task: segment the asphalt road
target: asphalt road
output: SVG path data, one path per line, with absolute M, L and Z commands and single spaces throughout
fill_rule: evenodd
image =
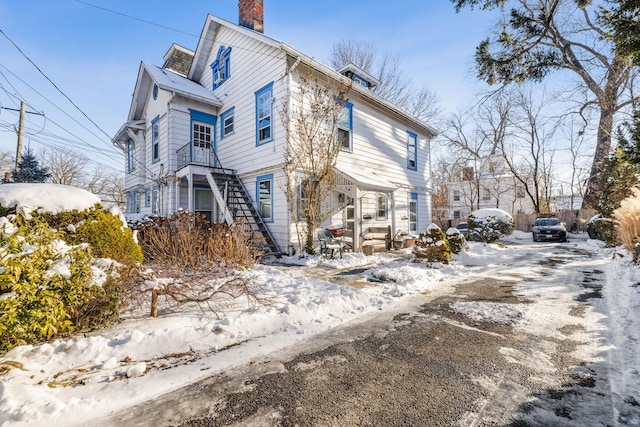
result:
M 446 287 L 432 294 L 415 296 L 399 311 L 369 316 L 311 339 L 307 343 L 213 377 L 104 420 L 107 425 L 238 426 L 520 426 L 565 425 L 570 426 L 621 425 L 612 408 L 605 368 L 575 358 L 573 353 L 577 346 L 584 343 L 581 324 L 587 305 L 599 297 L 598 269 L 588 266 L 589 253 L 580 250 L 570 243 L 513 246 L 510 250 L 520 251 L 512 265 L 497 265 L 495 271 Z M 557 309 L 576 319 L 559 328 L 559 337 L 541 336 L 491 321 L 477 321 L 452 310 L 456 301 L 481 301 L 516 305 L 533 303 L 518 292 L 524 282 L 531 295 L 554 286 L 569 286 L 576 295 Z M 521 277 L 523 266 L 527 269 L 526 277 Z

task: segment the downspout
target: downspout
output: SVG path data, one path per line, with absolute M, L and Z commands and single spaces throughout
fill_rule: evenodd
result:
M 286 132 L 289 133 L 289 122 L 291 98 L 292 74 L 293 72 L 301 62 L 301 58 L 299 55 L 293 65 L 287 70 L 287 95 L 288 99 L 287 108 L 287 127 Z M 287 248 L 290 248 L 292 246 L 291 231 L 291 210 L 288 205 L 287 210 L 287 222 L 288 226 L 287 233 Z M 285 183 L 289 183 L 288 177 L 285 176 Z M 285 136 L 284 144 L 288 144 L 287 139 Z M 303 248 L 298 248 L 301 255 Z M 284 152 L 282 153 L 286 153 L 286 146 Z M 288 187 L 285 191 L 289 191 Z M 285 198 L 287 198 L 286 193 L 285 194 Z M 293 255 L 291 252 L 289 255 Z M 275 149 L 275 143 L 274 146 Z

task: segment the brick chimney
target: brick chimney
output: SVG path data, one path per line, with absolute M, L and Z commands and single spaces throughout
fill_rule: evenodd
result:
M 239 25 L 243 26 L 255 31 L 262 33 L 264 32 L 264 17 L 263 0 L 239 0 Z

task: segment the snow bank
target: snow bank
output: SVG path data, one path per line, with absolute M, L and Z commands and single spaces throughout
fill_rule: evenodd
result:
M 16 207 L 17 212 L 21 210 L 27 212 L 36 211 L 40 213 L 49 213 L 56 214 L 64 211 L 77 210 L 81 211 L 90 208 L 101 201 L 99 197 L 85 190 L 72 186 L 56 184 L 26 183 L 0 184 L 0 206 L 6 207 Z

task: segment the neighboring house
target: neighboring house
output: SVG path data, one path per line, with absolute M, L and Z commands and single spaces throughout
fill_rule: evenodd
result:
M 174 44 L 165 55 L 162 68 L 141 62 L 128 119 L 112 140 L 126 153 L 125 188 L 128 214 L 169 215 L 181 209 L 202 213 L 213 221 L 233 221 L 243 217 L 263 234 L 273 254 L 298 252 L 294 220 L 289 212 L 283 189 L 286 181 L 283 170 L 286 136 L 279 112 L 284 102 L 289 100 L 303 66 L 326 79 L 350 85 L 344 119 L 338 127 L 342 147 L 337 160 L 336 183 L 331 200 L 333 215 L 327 225 L 340 225 L 352 231 L 354 236 L 365 235 L 369 227 L 391 226 L 393 234 L 399 231 L 416 233 L 427 228 L 430 222 L 430 141 L 436 134 L 433 128 L 376 95 L 369 90 L 380 82 L 351 64 L 336 72 L 286 44 L 263 35 L 262 1 L 240 0 L 240 26 L 211 15 L 208 15 L 195 52 Z
M 535 213 L 533 204 L 524 186 L 509 169 L 503 157 L 498 155 L 493 155 L 479 160 L 475 166 L 465 166 L 457 180 L 448 183 L 449 211 L 448 217 L 455 224 L 460 220 L 465 221 L 471 212 L 477 209 L 488 208 L 498 208 L 508 212 L 512 215 Z M 530 190 L 534 185 L 529 185 Z

